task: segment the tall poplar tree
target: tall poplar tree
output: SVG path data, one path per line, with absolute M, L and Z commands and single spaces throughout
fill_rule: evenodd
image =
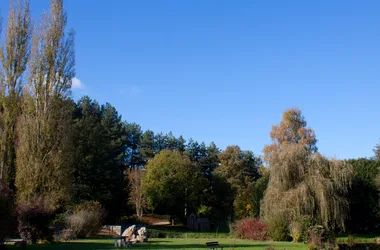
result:
M 20 113 L 20 102 L 21 94 L 24 83 L 24 76 L 29 58 L 30 52 L 30 47 L 32 32 L 30 10 L 28 1 L 18 0 L 18 2 L 11 1 L 9 14 L 3 40 L 4 42 L 0 47 L 0 102 L 1 118 L 0 122 L 1 130 L 0 149 L 1 147 L 0 158 L 0 179 L 12 187 L 14 185 L 15 171 L 15 134 L 16 120 Z
M 50 13 L 44 14 L 40 23 L 34 31 L 33 36 L 30 62 L 29 66 L 30 74 L 24 94 L 22 106 L 22 114 L 17 125 L 18 141 L 16 152 L 16 184 L 19 201 L 26 201 L 36 196 L 43 197 L 51 206 L 56 207 L 69 198 L 71 157 L 71 129 L 71 117 L 73 105 L 69 98 L 72 79 L 75 75 L 74 32 L 65 33 L 67 17 L 63 9 L 63 0 L 51 0 Z

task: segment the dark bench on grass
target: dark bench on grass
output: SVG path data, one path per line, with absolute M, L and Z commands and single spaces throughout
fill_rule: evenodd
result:
M 1 242 L 4 243 L 16 243 L 14 244 L 15 246 L 16 247 L 22 249 L 26 249 L 26 242 L 22 239 L 5 239 Z
M 220 246 L 218 242 L 207 242 L 206 245 L 209 250 L 211 249 L 213 250 L 218 249 L 222 249 L 224 248 Z

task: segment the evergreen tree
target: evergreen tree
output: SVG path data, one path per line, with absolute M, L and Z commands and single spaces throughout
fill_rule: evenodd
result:
M 154 145 L 155 142 L 154 141 L 155 139 L 154 132 L 150 130 L 146 130 L 141 136 L 141 138 L 139 148 L 139 153 L 141 154 L 144 166 L 148 161 L 153 158 L 155 154 Z
M 127 137 L 127 141 L 126 156 L 127 165 L 131 168 L 141 167 L 144 163 L 144 161 L 141 154 L 139 150 L 140 146 L 140 143 L 142 135 L 142 131 L 141 126 L 135 123 L 125 123 L 125 128 Z

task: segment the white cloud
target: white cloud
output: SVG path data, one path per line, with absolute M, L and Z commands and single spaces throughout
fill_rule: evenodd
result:
M 83 88 L 83 84 L 82 84 L 81 80 L 75 77 L 73 78 L 72 79 L 72 89 L 81 89 Z

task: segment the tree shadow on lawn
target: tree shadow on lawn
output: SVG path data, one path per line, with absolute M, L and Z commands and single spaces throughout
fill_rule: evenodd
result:
M 143 243 L 141 244 L 137 244 L 132 246 L 132 248 L 145 249 L 163 250 L 166 249 L 207 249 L 205 244 L 191 244 L 193 243 L 187 244 L 163 244 L 147 243 Z M 260 244 L 248 245 L 234 244 L 236 245 L 230 244 L 221 244 L 219 245 L 225 249 L 244 248 L 251 248 L 249 249 L 258 248 L 264 248 L 269 246 L 269 244 Z
M 26 249 L 35 250 L 48 250 L 52 249 L 57 250 L 66 250 L 70 249 L 77 250 L 98 250 L 119 249 L 114 247 L 113 242 L 67 242 L 63 243 L 58 243 L 35 245 L 28 245 Z M 131 248 L 140 249 L 151 249 L 155 250 L 174 249 L 206 249 L 206 245 L 201 243 L 191 244 L 171 244 L 170 245 L 171 241 L 152 241 L 150 242 L 133 244 Z M 251 248 L 249 249 L 258 248 L 264 248 L 269 246 L 269 244 L 254 244 L 250 245 L 232 244 L 221 244 L 225 249 L 236 248 Z M 8 249 L 17 249 L 12 247 Z
M 52 249 L 57 250 L 67 250 L 71 249 L 76 250 L 98 250 L 115 249 L 113 243 L 95 242 L 56 242 L 58 243 L 44 244 L 39 244 L 27 245 L 27 249 L 30 250 L 48 250 Z M 19 249 L 17 248 L 9 248 L 12 249 Z

